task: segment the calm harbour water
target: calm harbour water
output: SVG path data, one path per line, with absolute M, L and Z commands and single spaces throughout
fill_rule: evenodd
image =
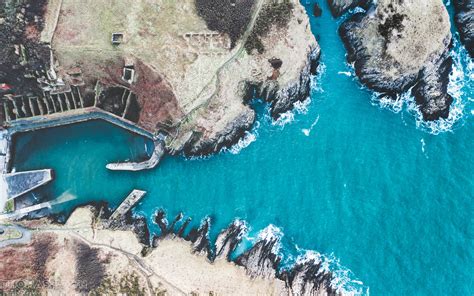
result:
M 92 122 L 21 135 L 17 139 L 15 166 L 17 170 L 53 168 L 57 178 L 37 194 L 56 197 L 65 192 L 78 196 L 76 200 L 67 204 L 68 208 L 90 201 L 105 200 L 115 206 L 134 188 L 149 191 L 136 210 L 150 218 L 156 209 L 164 208 L 171 219 L 180 211 L 193 218 L 193 225 L 198 225 L 201 219 L 208 215 L 212 218 L 212 238 L 236 217 L 246 220 L 250 228 L 248 244 L 268 225 L 275 225 L 267 230 L 283 232 L 281 252 L 288 264 L 307 254 L 307 250 L 316 250 L 325 255 L 346 289 L 378 295 L 472 295 L 474 291 L 474 205 L 474 137 L 473 69 L 457 42 L 454 51 L 459 61 L 450 88 L 458 97 L 456 105 L 460 117 L 448 131 L 437 134 L 429 127 L 421 125 L 414 111 L 406 103 L 398 113 L 371 100 L 373 94 L 361 87 L 352 74 L 353 70 L 345 63 L 345 51 L 337 34 L 338 23 L 331 18 L 324 0 L 323 16 L 317 19 L 312 16 L 312 27 L 322 47 L 322 73 L 316 80 L 311 99 L 293 113 L 276 123 L 271 123 L 265 105 L 254 103 L 259 115 L 257 125 L 241 144 L 245 149 L 234 149 L 206 159 L 187 160 L 182 157 L 166 157 L 158 168 L 151 171 L 132 173 L 106 171 L 105 165 L 110 162 L 136 158 L 142 156 L 146 142 L 104 122 Z

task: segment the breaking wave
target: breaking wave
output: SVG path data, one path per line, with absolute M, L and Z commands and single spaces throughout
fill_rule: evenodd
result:
M 279 116 L 277 120 L 271 120 L 271 124 L 274 126 L 284 127 L 284 126 L 295 121 L 295 115 L 298 114 L 307 114 L 311 102 L 311 98 L 309 96 L 306 100 L 302 101 L 298 101 L 294 103 L 293 109 L 283 113 Z M 270 118 L 270 114 L 265 117 Z
M 381 94 L 377 92 L 373 92 L 372 96 L 371 97 L 371 101 L 372 105 L 377 106 L 383 109 L 387 109 L 395 113 L 399 113 L 403 108 L 404 102 L 406 102 L 410 95 L 410 90 L 406 92 L 393 98 L 389 96 Z
M 257 140 L 258 134 L 258 130 L 260 126 L 260 122 L 258 121 L 257 120 L 254 126 L 251 131 L 246 131 L 244 137 L 240 138 L 238 142 L 229 148 L 222 148 L 221 152 L 223 153 L 228 152 L 235 155 L 238 154 L 244 149 Z

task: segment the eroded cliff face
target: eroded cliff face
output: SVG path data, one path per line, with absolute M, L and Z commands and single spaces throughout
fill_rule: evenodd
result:
M 460 34 L 461 40 L 465 46 L 469 53 L 472 59 L 474 56 L 474 1 L 470 0 L 454 0 L 454 5 L 456 14 L 455 19 L 456 25 Z
M 451 41 L 450 25 L 449 16 L 442 0 L 426 1 L 404 0 L 397 1 L 381 0 L 365 13 L 356 13 L 342 24 L 339 31 L 348 52 L 348 61 L 354 63 L 356 74 L 365 85 L 385 96 L 393 97 L 413 87 L 412 92 L 425 120 L 435 120 L 448 117 L 452 98 L 447 93 L 448 76 L 451 70 L 452 60 L 448 52 Z

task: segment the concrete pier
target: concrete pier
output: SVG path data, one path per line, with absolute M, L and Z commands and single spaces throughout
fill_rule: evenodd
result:
M 127 197 L 112 214 L 109 219 L 110 220 L 116 220 L 118 219 L 129 212 L 135 205 L 139 200 L 141 200 L 146 193 L 146 191 L 145 191 L 134 189 Z
M 141 162 L 129 162 L 115 163 L 107 164 L 106 167 L 107 169 L 117 171 L 137 171 L 155 168 L 159 163 L 165 152 L 165 145 L 163 139 L 154 139 L 154 150 L 152 156 L 148 160 Z
M 1 214 L 0 215 L 0 221 L 4 219 L 6 220 L 17 219 L 21 218 L 28 214 L 32 212 L 38 211 L 47 208 L 51 208 L 56 205 L 64 203 L 75 199 L 76 197 L 72 195 L 67 192 L 66 192 L 56 199 L 51 201 L 48 201 L 37 204 L 19 209 L 11 213 Z
M 6 185 L 6 189 L 7 199 L 10 200 L 29 192 L 37 188 L 50 182 L 53 178 L 53 174 L 51 169 L 46 169 L 42 170 L 29 171 L 14 173 L 10 173 L 2 175 L 1 177 Z

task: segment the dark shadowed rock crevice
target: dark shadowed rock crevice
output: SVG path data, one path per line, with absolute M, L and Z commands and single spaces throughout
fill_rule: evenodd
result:
M 464 44 L 469 53 L 472 59 L 474 56 L 474 1 L 470 0 L 453 0 L 455 9 L 455 22 L 461 38 L 462 43 Z

